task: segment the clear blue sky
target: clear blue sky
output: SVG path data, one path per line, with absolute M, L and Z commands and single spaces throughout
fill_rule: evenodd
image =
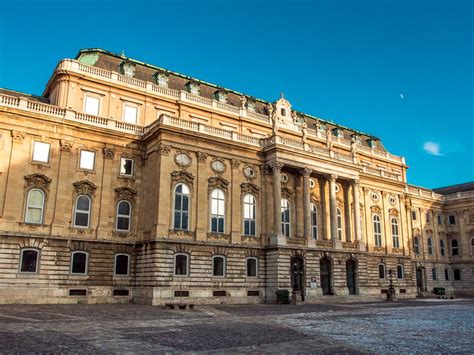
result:
M 304 1 L 121 1 L 3 1 L 0 17 L 0 86 L 39 95 L 59 59 L 74 57 L 80 48 L 97 47 L 119 53 L 124 49 L 127 56 L 208 81 L 271 101 L 276 100 L 282 90 L 296 109 L 378 136 L 391 153 L 405 156 L 409 165 L 408 178 L 410 183 L 428 187 L 437 187 L 474 180 L 474 127 L 473 110 L 474 88 L 473 23 L 474 2 L 469 0 L 423 1 L 412 0 Z

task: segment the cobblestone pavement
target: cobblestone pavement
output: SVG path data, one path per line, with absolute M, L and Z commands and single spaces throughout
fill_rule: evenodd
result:
M 0 353 L 23 353 L 27 352 L 56 353 L 181 353 L 185 352 L 204 353 L 378 353 L 449 353 L 474 354 L 474 299 L 458 300 L 417 300 L 388 303 L 321 304 L 296 306 L 286 305 L 235 305 L 198 306 L 193 310 L 165 310 L 159 307 L 134 305 L 0 305 Z

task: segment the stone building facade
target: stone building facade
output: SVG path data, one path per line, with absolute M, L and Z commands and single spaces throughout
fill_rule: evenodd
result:
M 474 183 L 433 190 L 408 185 L 404 158 L 390 154 L 376 137 L 293 110 L 291 104 L 283 96 L 271 103 L 100 49 L 81 50 L 75 59 L 63 59 L 54 71 L 41 97 L 0 89 L 0 303 L 26 303 L 129 302 L 157 304 L 187 300 L 196 303 L 248 303 L 275 302 L 277 289 L 288 289 L 307 303 L 330 295 L 355 295 L 383 298 L 391 277 L 398 297 L 413 297 L 441 286 L 456 294 L 474 293 Z

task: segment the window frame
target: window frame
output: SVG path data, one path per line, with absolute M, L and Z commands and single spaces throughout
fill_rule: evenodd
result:
M 189 186 L 184 183 L 180 182 L 175 185 L 173 190 L 172 213 L 172 222 L 173 230 L 180 231 L 190 231 L 190 227 L 191 197 L 191 190 Z M 181 197 L 181 209 L 178 211 L 176 209 L 176 198 L 177 194 L 176 190 L 180 185 L 186 187 L 188 191 L 187 195 L 188 201 L 188 208 L 185 212 L 182 207 L 183 205 L 183 199 L 186 194 L 183 192 L 180 193 Z M 176 213 L 178 212 L 180 214 L 181 228 L 176 228 Z M 187 228 L 182 228 L 183 222 L 183 213 L 187 213 Z
M 284 237 L 289 238 L 291 237 L 291 206 L 290 201 L 286 198 L 281 198 L 280 204 L 281 222 L 281 232 Z M 284 220 L 284 218 L 286 211 L 288 216 L 288 220 Z
M 249 237 L 256 237 L 257 233 L 257 222 L 256 224 L 257 216 L 257 200 L 254 195 L 250 193 L 246 193 L 242 199 L 242 205 L 243 209 L 242 214 L 243 218 L 242 219 L 242 235 Z M 253 218 L 246 217 L 246 205 L 253 213 Z M 246 221 L 249 225 L 249 233 L 245 233 L 246 231 Z M 251 198 L 253 202 L 247 202 L 246 200 L 247 196 Z M 253 229 L 254 233 L 252 235 L 252 223 L 253 225 Z M 249 214 L 252 215 L 252 213 Z
M 131 231 L 132 215 L 132 205 L 129 200 L 124 199 L 117 201 L 116 208 L 116 219 L 115 228 L 117 232 L 121 232 L 124 233 L 129 232 Z M 128 216 L 127 215 L 119 214 L 119 207 L 122 202 L 129 204 L 129 212 L 130 212 Z M 128 219 L 128 229 L 119 229 L 119 218 L 123 218 Z
M 134 160 L 135 159 L 124 156 L 122 156 L 120 157 L 119 176 L 123 177 L 127 177 L 130 178 L 134 177 L 135 169 L 135 165 Z M 122 169 L 123 163 L 125 160 L 129 160 L 132 162 L 131 169 L 131 174 L 122 173 Z
M 73 216 L 73 227 L 75 228 L 88 229 L 90 228 L 91 220 L 92 201 L 91 197 L 85 194 L 81 194 L 76 197 L 74 205 Z M 88 214 L 86 215 L 88 216 L 87 221 L 88 221 L 87 226 L 81 226 L 76 224 L 77 211 L 77 204 L 80 197 L 85 197 L 88 199 L 89 203 L 89 208 L 87 212 L 87 213 L 83 210 L 79 210 L 82 211 L 78 213 Z
M 462 281 L 461 273 L 461 269 L 459 268 L 453 268 L 453 281 Z M 457 274 L 459 275 L 456 275 Z
M 416 210 L 413 210 L 412 208 L 411 213 L 412 211 L 412 215 L 411 218 L 412 216 L 412 221 L 416 221 L 417 219 L 417 214 Z
M 226 226 L 226 195 L 224 191 L 220 188 L 214 188 L 210 194 L 210 212 L 209 216 L 210 216 L 209 222 L 210 224 L 209 229 L 211 233 L 218 234 L 225 234 Z M 213 211 L 213 200 L 217 201 L 217 209 L 216 213 L 212 213 Z M 217 230 L 213 230 L 213 223 L 212 225 L 213 218 L 217 218 L 216 229 Z M 222 202 L 223 210 L 223 215 L 219 214 L 220 207 Z M 222 219 L 222 231 L 220 231 L 219 224 L 220 219 Z M 222 194 L 222 198 L 219 197 L 219 192 L 223 193 Z M 217 194 L 216 198 L 213 196 L 215 191 Z
M 78 250 L 76 250 L 71 252 L 70 261 L 70 269 L 69 271 L 71 275 L 80 275 L 78 276 L 88 275 L 89 263 L 89 253 L 86 251 Z M 73 273 L 74 260 L 74 256 L 77 254 L 85 254 L 86 256 L 85 265 L 85 269 L 84 273 L 74 272 Z
M 311 230 L 311 238 L 317 240 L 318 238 L 318 211 L 317 207 L 315 203 L 311 203 L 311 226 L 310 224 Z
M 343 225 L 342 212 L 340 208 L 338 206 L 336 209 L 336 216 L 337 228 L 337 232 L 338 240 L 342 241 L 343 233 Z
M 449 271 L 449 270 L 450 269 L 446 268 L 444 270 L 445 277 L 445 281 L 449 281 L 450 280 Z
M 95 171 L 96 163 L 97 152 L 95 150 L 87 149 L 82 149 L 82 147 L 79 151 L 79 162 L 78 166 L 79 170 L 88 171 L 92 172 Z M 92 168 L 84 167 L 82 166 L 82 162 L 83 152 L 92 153 L 93 155 L 93 157 Z
M 396 270 L 397 272 L 397 279 L 404 279 L 404 268 L 402 264 L 397 264 Z M 401 278 L 400 276 L 401 274 Z
M 429 236 L 427 239 L 427 245 L 428 255 L 434 255 L 434 245 L 432 237 Z
M 451 256 L 459 256 L 459 243 L 457 239 L 452 239 L 450 244 L 451 248 Z M 456 246 L 453 245 L 454 241 L 456 244 Z
M 249 278 L 258 278 L 259 272 L 258 273 L 259 265 L 259 259 L 256 257 L 247 257 L 246 260 L 246 277 Z M 255 262 L 255 276 L 253 276 L 249 275 L 248 261 L 250 260 L 254 260 Z
M 433 268 L 431 269 L 432 273 L 432 279 L 433 281 L 437 281 L 437 272 L 436 268 Z
M 444 239 L 440 239 L 440 254 L 441 256 L 445 256 L 446 255 L 445 250 L 445 244 Z
M 219 255 L 213 255 L 212 258 L 212 277 L 215 278 L 225 278 L 227 273 L 226 272 L 226 257 L 223 255 L 217 254 Z M 223 274 L 221 275 L 219 275 L 215 274 L 215 263 L 216 259 L 222 259 L 222 270 Z
M 114 277 L 130 277 L 131 269 L 131 255 L 126 253 L 116 253 L 114 256 Z M 117 258 L 120 256 L 126 256 L 127 258 L 127 273 L 125 274 L 117 274 Z
M 400 249 L 400 243 L 399 232 L 400 230 L 398 220 L 396 217 L 391 217 L 391 221 L 390 219 L 391 224 L 392 242 L 393 249 L 394 248 Z
M 122 110 L 122 122 L 129 124 L 137 125 L 139 120 L 139 105 L 135 103 L 126 101 L 126 102 L 123 103 Z M 130 122 L 126 120 L 126 111 L 127 113 L 126 107 L 133 108 L 136 110 L 135 120 L 134 122 Z
M 448 225 L 456 225 L 456 219 L 455 215 L 451 214 L 449 215 L 448 216 Z M 451 222 L 452 219 L 452 224 Z
M 190 255 L 185 253 L 175 253 L 174 256 L 173 270 L 173 274 L 174 276 L 183 277 L 188 277 L 190 274 Z M 176 272 L 177 268 L 176 270 L 177 263 L 176 263 L 178 255 L 179 256 L 185 256 L 186 258 L 186 273 L 184 274 L 177 274 Z
M 84 93 L 84 99 L 83 110 L 82 112 L 88 115 L 96 116 L 100 116 L 101 112 L 102 102 L 101 96 L 97 94 L 89 93 Z M 95 99 L 99 100 L 98 101 L 97 112 L 96 114 L 87 112 L 86 107 L 87 109 L 87 102 L 88 98 Z
M 418 235 L 413 238 L 413 250 L 416 255 L 419 255 L 421 250 L 420 245 L 420 237 Z
M 50 142 L 43 141 L 39 140 L 34 140 L 33 143 L 32 151 L 31 160 L 32 163 L 49 164 L 50 162 L 51 150 L 51 146 L 52 146 Z M 48 146 L 47 157 L 45 161 L 43 160 L 39 160 L 35 159 L 36 145 L 37 143 L 46 145 Z
M 25 274 L 31 274 L 29 275 L 37 274 L 39 273 L 40 255 L 40 249 L 34 248 L 26 247 L 20 249 L 20 255 L 19 262 L 18 273 Z M 23 254 L 26 251 L 32 251 L 36 252 L 36 256 L 35 271 L 22 271 L 23 259 L 24 259 Z
M 378 266 L 378 273 L 379 279 L 385 279 L 386 277 L 386 267 L 384 263 L 379 263 Z M 381 266 L 383 269 L 383 277 L 381 277 Z
M 44 191 L 38 188 L 32 188 L 27 192 L 26 197 L 26 203 L 24 217 L 24 223 L 29 224 L 42 225 L 44 221 L 45 204 L 46 200 L 46 195 Z M 42 199 L 42 203 L 41 208 L 38 206 L 30 206 L 29 201 L 30 194 L 34 191 L 38 191 L 41 193 Z M 27 220 L 28 214 L 29 209 L 40 209 L 41 211 L 41 217 L 39 222 Z
M 373 229 L 374 245 L 377 247 L 383 247 L 382 236 L 382 230 L 381 217 L 377 214 L 373 214 L 372 217 L 372 225 Z

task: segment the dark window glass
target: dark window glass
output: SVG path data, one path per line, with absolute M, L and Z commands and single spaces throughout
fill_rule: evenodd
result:
M 456 223 L 455 218 L 455 216 L 454 215 L 450 215 L 449 218 L 449 223 L 450 225 L 454 225 Z
M 117 224 L 117 229 L 120 230 L 129 230 L 129 218 L 123 217 L 118 217 Z
M 459 269 L 455 269 L 453 270 L 454 280 L 458 281 L 461 280 L 461 270 Z
M 442 218 L 441 214 L 438 214 L 438 224 L 441 225 L 442 223 Z
M 436 269 L 433 268 L 432 271 L 432 277 L 433 281 L 436 281 L 437 279 L 437 274 Z
M 75 226 L 82 227 L 88 227 L 89 225 L 90 205 L 90 201 L 88 197 L 86 196 L 79 196 L 76 202 L 75 220 L 74 221 Z
M 37 271 L 38 251 L 34 250 L 23 250 L 22 253 L 21 262 L 21 266 L 20 271 L 23 272 L 36 273 Z
M 416 220 L 417 218 L 416 211 L 412 210 L 412 220 Z
M 116 275 L 128 275 L 129 273 L 129 256 L 127 255 L 119 254 L 121 255 L 116 255 L 115 272 Z
M 454 238 L 451 242 L 452 255 L 454 256 L 458 256 L 459 254 L 458 241 L 455 239 Z
M 379 278 L 385 278 L 385 266 L 383 264 L 379 264 Z
M 76 274 L 84 274 L 86 273 L 87 259 L 87 254 L 82 252 L 74 252 L 72 255 L 72 264 L 71 273 Z
M 440 240 L 440 250 L 441 256 L 444 256 L 445 254 L 445 247 L 444 240 Z
M 397 277 L 398 279 L 402 279 L 403 277 L 403 266 L 401 265 L 397 265 Z
M 225 261 L 223 257 L 215 256 L 217 257 L 213 257 L 213 276 L 224 276 L 225 274 Z
M 250 277 L 256 277 L 257 275 L 257 260 L 253 258 L 248 258 L 247 261 L 247 276 Z
M 179 254 L 175 256 L 175 275 L 187 275 L 188 271 L 188 259 L 187 255 Z
M 449 280 L 449 270 L 447 269 L 444 270 L 445 276 L 445 280 Z

